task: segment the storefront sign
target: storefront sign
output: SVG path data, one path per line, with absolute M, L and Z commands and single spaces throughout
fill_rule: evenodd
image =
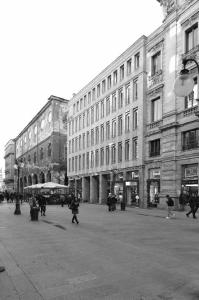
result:
M 160 177 L 160 169 L 154 169 L 150 170 L 150 179 L 159 179 Z
M 185 166 L 184 171 L 184 177 L 187 178 L 197 177 L 197 171 L 198 167 L 196 164 L 194 165 Z

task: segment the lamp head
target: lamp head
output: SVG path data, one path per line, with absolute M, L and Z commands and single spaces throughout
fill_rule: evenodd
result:
M 194 86 L 194 82 L 192 78 L 191 76 L 190 78 L 189 70 L 185 69 L 181 70 L 180 75 L 176 80 L 174 86 L 174 91 L 176 95 L 176 96 L 183 97 L 188 96 L 193 90 Z

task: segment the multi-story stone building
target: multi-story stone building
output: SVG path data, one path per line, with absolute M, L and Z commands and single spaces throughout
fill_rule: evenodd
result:
M 5 163 L 5 177 L 4 181 L 5 185 L 5 189 L 9 191 L 14 191 L 14 173 L 15 155 L 15 141 L 12 139 L 8 141 L 8 142 L 5 146 L 5 157 L 4 155 Z
M 125 200 L 130 203 L 134 192 L 140 195 L 140 206 L 152 206 L 155 201 L 155 194 L 159 194 L 160 206 L 165 204 L 165 195 L 169 194 L 177 200 L 182 188 L 198 190 L 199 159 L 198 146 L 198 118 L 195 114 L 197 107 L 197 78 L 198 72 L 195 63 L 187 64 L 195 81 L 194 91 L 187 97 L 183 98 L 176 97 L 173 91 L 174 82 L 182 66 L 182 59 L 192 57 L 198 60 L 199 38 L 198 26 L 199 16 L 199 2 L 195 0 L 171 0 L 163 1 L 159 0 L 164 12 L 164 20 L 161 26 L 148 37 L 143 36 L 130 47 L 70 100 L 67 122 L 68 142 L 68 173 L 71 187 L 73 186 L 76 193 L 81 193 L 83 199 L 92 202 L 103 203 L 109 191 L 122 195 Z
M 57 182 L 62 184 L 66 183 L 67 177 L 66 145 L 67 139 L 66 133 L 63 126 L 63 118 L 68 105 L 68 100 L 51 95 L 46 104 L 30 122 L 15 139 L 16 149 L 16 159 L 20 165 L 19 182 L 20 191 L 23 191 L 23 187 L 38 183 L 38 182 L 43 183 L 49 181 Z M 15 189 L 17 189 L 17 173 L 15 179 Z

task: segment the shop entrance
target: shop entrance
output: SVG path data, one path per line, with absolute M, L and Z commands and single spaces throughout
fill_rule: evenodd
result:
M 132 205 L 136 206 L 137 204 L 139 207 L 139 203 L 136 202 L 136 195 L 139 194 L 139 185 L 138 181 L 126 181 L 126 199 L 127 205 Z
M 158 179 L 150 179 L 148 180 L 147 181 L 147 206 L 150 207 L 157 207 L 158 203 L 159 205 L 159 200 L 160 184 L 160 180 Z

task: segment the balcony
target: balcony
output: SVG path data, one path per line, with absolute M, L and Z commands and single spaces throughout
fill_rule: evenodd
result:
M 194 106 L 192 107 L 191 107 L 183 111 L 183 116 L 186 117 L 192 115 L 196 113 L 198 109 L 198 106 Z
M 161 83 L 163 80 L 163 75 L 162 70 L 160 70 L 152 76 L 148 76 L 148 89 L 150 89 L 154 86 Z
M 199 45 L 196 46 L 189 51 L 181 55 L 181 59 L 184 60 L 182 59 L 187 59 L 192 58 L 197 60 L 198 62 L 199 58 Z M 186 64 L 192 64 L 192 62 L 188 63 Z

